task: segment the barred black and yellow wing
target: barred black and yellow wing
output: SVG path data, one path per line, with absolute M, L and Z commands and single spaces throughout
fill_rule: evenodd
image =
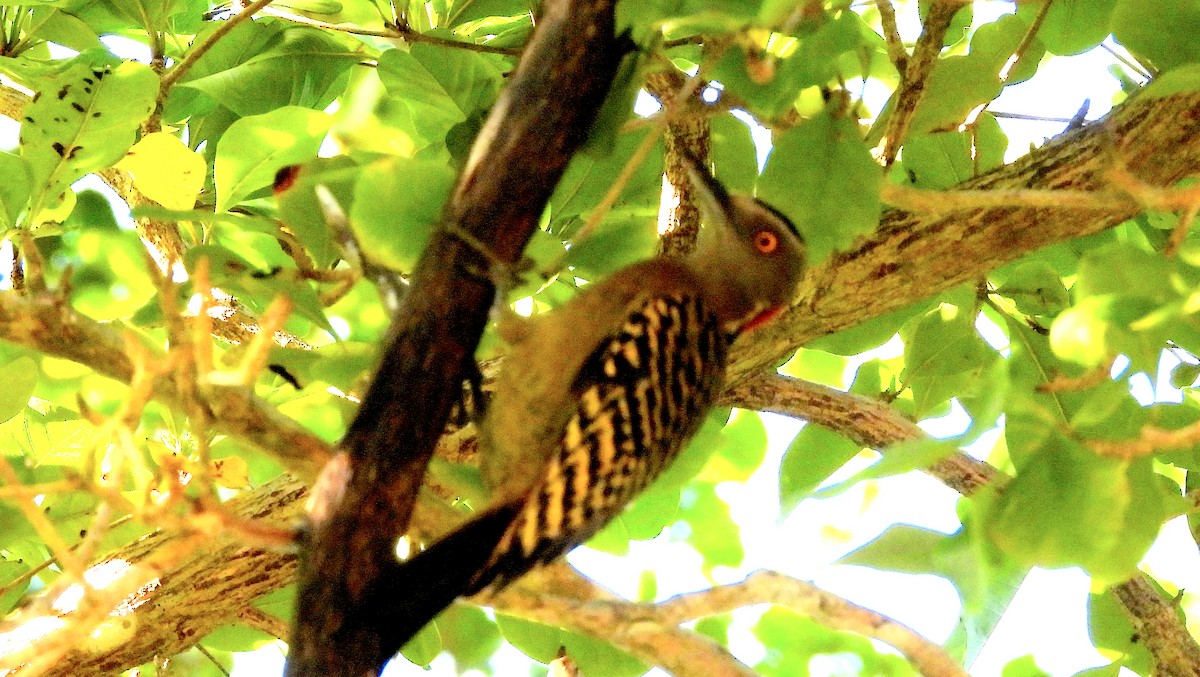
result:
M 397 631 L 406 641 L 458 596 L 472 594 L 494 585 L 506 585 L 539 564 L 548 563 L 591 537 L 613 518 L 670 463 L 701 424 L 720 387 L 730 338 L 694 294 L 651 298 L 631 312 L 616 334 L 601 343 L 584 362 L 574 383 L 575 411 L 563 430 L 557 451 L 542 469 L 526 495 L 488 509 L 399 568 L 393 589 L 384 592 L 397 597 Z
M 476 591 L 494 580 L 503 583 L 519 576 L 535 564 L 549 562 L 594 535 L 662 471 L 699 427 L 720 386 L 729 340 L 696 296 L 682 294 L 650 299 L 630 314 L 617 334 L 601 344 L 584 363 L 572 388 L 577 398 L 576 411 L 564 429 L 558 453 L 551 458 L 541 480 L 523 500 L 518 518 L 499 541 L 489 573 L 476 582 Z

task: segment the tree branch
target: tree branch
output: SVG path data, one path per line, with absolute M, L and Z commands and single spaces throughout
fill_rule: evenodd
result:
M 1135 199 L 1105 211 L 1023 207 L 1018 204 L 939 214 L 885 209 L 878 230 L 809 270 L 794 306 L 780 319 L 752 333 L 735 347 L 729 376 L 731 384 L 785 360 L 797 346 L 910 305 L 967 282 L 1041 247 L 1106 230 L 1134 216 L 1142 210 Z M 1166 187 L 1200 170 L 1200 93 L 1188 93 L 1162 97 L 1135 96 L 1101 120 L 1061 135 L 1028 155 L 946 192 L 949 201 L 962 191 L 1058 190 L 1107 192 L 1114 188 L 1112 171 L 1122 166 L 1146 186 Z
M 863 447 L 882 450 L 894 444 L 928 437 L 927 433 L 886 403 L 814 383 L 769 372 L 764 372 L 749 378 L 726 391 L 722 400 L 725 405 L 781 414 L 820 425 L 842 434 Z M 928 468 L 928 473 L 959 493 L 970 495 L 986 485 L 1007 482 L 1009 478 L 989 465 L 959 452 Z
M 87 365 L 99 373 L 127 384 L 133 379 L 134 365 L 125 351 L 122 335 L 111 328 L 78 314 L 64 301 L 47 293 L 31 296 L 21 296 L 14 293 L 0 293 L 0 338 L 41 352 Z M 209 419 L 215 427 L 271 454 L 299 477 L 312 478 L 331 455 L 330 446 L 255 396 L 249 389 L 238 387 L 211 387 L 205 389 L 206 405 L 210 411 Z M 154 397 L 177 408 L 183 409 L 185 399 L 172 375 L 167 375 L 154 382 Z M 154 358 L 163 359 L 165 354 L 156 347 L 144 346 L 144 350 Z
M 902 79 L 900 86 L 893 99 L 895 103 L 887 127 L 882 158 L 884 166 L 888 167 L 894 162 L 907 134 L 928 81 L 943 47 L 945 36 L 953 17 L 963 5 L 955 0 L 934 0 L 929 6 L 921 35 L 916 44 L 911 58 L 906 60 L 907 66 L 901 73 Z
M 412 277 L 412 283 L 371 386 L 341 445 L 348 453 L 315 488 L 312 539 L 305 547 L 296 623 L 289 654 L 288 676 L 374 675 L 399 648 L 387 618 L 394 608 L 385 594 L 377 594 L 395 563 L 396 540 L 405 533 L 430 459 L 453 405 L 461 399 L 463 383 L 494 299 L 494 276 L 516 264 L 571 156 L 583 144 L 626 51 L 625 41 L 615 38 L 615 0 L 557 0 L 543 4 L 543 14 L 527 48 L 475 142 L 452 197 Z
M 750 379 L 726 393 L 727 403 L 784 414 L 824 425 L 860 444 L 886 453 L 886 448 L 897 443 L 929 436 L 889 406 L 863 397 L 780 375 L 769 374 Z M 1163 599 L 1145 574 L 1140 574 L 1111 588 L 1114 595 L 1144 643 L 1155 658 L 1157 674 L 1176 676 L 1200 674 L 1200 646 L 1188 631 L 1183 618 L 1173 603 Z M 969 495 L 986 486 L 1002 489 L 1012 478 L 982 462 L 958 453 L 928 468 L 929 473 L 960 493 Z
M 805 582 L 776 572 L 756 571 L 741 582 L 672 598 L 655 605 L 644 605 L 644 613 L 664 625 L 675 626 L 694 619 L 726 612 L 757 604 L 774 604 L 787 607 L 829 628 L 848 631 L 883 641 L 900 651 L 923 676 L 930 677 L 964 677 L 968 674 L 939 647 L 906 626 L 878 613 L 863 608 Z

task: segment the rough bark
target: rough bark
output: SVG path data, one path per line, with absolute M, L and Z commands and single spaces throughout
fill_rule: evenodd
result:
M 1041 247 L 1105 230 L 1142 211 L 1132 198 L 1121 208 L 1092 211 L 1066 205 L 1061 209 L 1013 206 L 933 214 L 887 209 L 876 232 L 812 268 L 802 284 L 796 304 L 778 321 L 755 332 L 753 346 L 746 344 L 734 353 L 730 377 L 735 382 L 785 358 L 796 346 L 902 308 L 969 281 Z M 1160 98 L 1137 97 L 1120 106 L 1102 120 L 1058 136 L 1043 147 L 1018 160 L 958 186 L 956 190 L 1067 189 L 1074 191 L 1114 191 L 1109 174 L 1120 165 L 1147 185 L 1168 186 L 1200 169 L 1200 94 L 1190 93 Z

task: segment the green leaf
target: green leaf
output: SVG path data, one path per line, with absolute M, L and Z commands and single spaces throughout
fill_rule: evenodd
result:
M 1111 296 L 1100 296 L 1083 299 L 1060 314 L 1051 326 L 1050 344 L 1055 354 L 1063 359 L 1089 367 L 1097 367 L 1117 352 L 1116 345 L 1118 339 L 1114 336 L 1118 299 Z
M 229 652 L 243 652 L 252 651 L 266 644 L 277 640 L 271 634 L 240 624 L 222 625 L 204 637 L 201 643 L 206 649 L 212 649 Z
M 881 169 L 872 158 L 853 121 L 835 117 L 827 110 L 776 138 L 773 149 L 757 187 L 758 196 L 781 210 L 802 230 L 809 247 L 810 263 L 822 260 L 833 251 L 847 247 L 855 237 L 874 230 L 878 223 L 880 212 Z M 819 228 L 811 228 L 809 224 L 821 224 Z
M 1020 13 L 1004 15 L 994 22 L 979 27 L 971 39 L 970 57 L 983 60 L 998 75 L 1006 66 L 1015 52 L 1026 40 L 1032 18 L 1028 20 Z M 1004 84 L 1008 86 L 1023 82 L 1034 75 L 1045 51 L 1044 46 L 1036 36 L 1032 41 L 1027 44 L 1021 59 L 1010 72 Z
M 176 87 L 171 88 L 164 109 L 164 119 L 171 121 L 188 120 L 193 132 L 200 131 L 205 125 L 195 123 L 195 118 L 201 115 L 205 122 L 211 122 L 210 114 L 217 110 L 224 112 L 216 117 L 227 117 L 224 127 L 240 116 L 200 89 L 188 86 L 191 82 L 201 80 L 234 68 L 244 61 L 265 52 L 280 41 L 287 24 L 276 21 L 248 21 L 239 23 L 230 30 L 227 26 L 218 22 L 205 22 L 198 32 L 193 44 L 205 43 L 210 45 L 209 49 L 197 59 Z M 199 133 L 193 135 L 193 147 L 203 138 L 215 144 L 220 134 Z M 219 28 L 227 32 L 214 42 L 210 42 L 210 35 Z M 237 97 L 246 95 L 225 91 Z M 220 81 L 211 79 L 210 85 Z
M 1188 388 L 1195 384 L 1200 377 L 1200 364 L 1190 364 L 1181 362 L 1174 367 L 1170 373 L 1170 383 L 1172 387 L 1179 389 Z
M 26 161 L 19 156 L 0 151 L 0 174 L 6 178 L 0 184 L 0 232 L 15 226 L 20 215 L 28 203 L 31 185 L 30 167 Z
M 977 501 L 960 501 L 959 512 L 964 528 L 939 546 L 935 563 L 940 573 L 955 584 L 962 601 L 962 619 L 947 642 L 948 647 L 960 648 L 966 665 L 972 664 L 1001 620 L 1029 570 L 999 551 L 988 541 L 979 525 Z
M 970 112 L 982 103 L 996 99 L 1003 87 L 999 75 L 1001 70 L 1027 34 L 1029 26 L 1023 18 L 1015 14 L 1008 14 L 991 23 L 979 27 L 972 38 L 969 55 L 942 57 L 932 72 L 911 124 L 910 139 L 930 131 L 960 125 Z M 1026 47 L 1025 55 L 1003 85 L 1016 84 L 1032 76 L 1036 69 L 1044 49 L 1036 39 Z
M 277 589 L 263 595 L 252 602 L 254 607 L 264 612 L 277 617 L 287 618 L 294 608 L 298 588 L 297 584 L 291 584 L 281 588 Z
M 559 648 L 563 646 L 564 630 L 502 613 L 496 613 L 496 624 L 504 638 L 529 657 L 541 663 L 548 663 L 557 657 Z
M 449 196 L 456 177 L 455 171 L 443 162 L 389 158 L 372 164 L 362 172 L 355 186 L 353 203 L 350 210 L 350 220 L 361 247 L 375 262 L 400 271 L 411 271 L 426 245 L 435 225 L 440 218 L 443 204 Z
M 950 542 L 951 537 L 943 533 L 911 525 L 897 524 L 888 528 L 878 537 L 839 559 L 838 564 L 865 566 L 882 570 L 916 574 L 936 574 L 942 572 L 936 552 Z
M 379 57 L 378 76 L 393 98 L 411 111 L 416 130 L 421 137 L 431 141 L 441 141 L 452 126 L 466 120 L 474 114 L 492 105 L 502 84 L 503 62 L 499 57 L 462 50 L 449 50 L 439 46 L 412 43 L 407 49 L 389 49 Z
M 1031 315 L 1054 315 L 1066 308 L 1070 302 L 1070 296 L 1059 274 L 1045 261 L 1030 261 L 1018 265 L 1010 271 L 1004 283 L 998 287 L 997 293 L 1012 299 L 1021 312 Z
M 819 15 L 821 21 L 808 23 L 808 30 L 797 31 L 799 45 L 784 58 L 777 59 L 770 77 L 764 78 L 760 73 L 762 56 L 749 57 L 746 49 L 735 46 L 728 49 L 720 60 L 712 66 L 711 78 L 721 83 L 725 90 L 746 104 L 753 113 L 768 119 L 782 116 L 790 110 L 802 89 L 825 84 L 836 77 L 840 55 L 858 47 L 862 40 L 859 17 L 853 12 L 843 11 L 835 18 Z
M 83 231 L 78 235 L 76 251 L 83 263 L 77 269 L 72 279 L 71 301 L 75 309 L 97 320 L 111 320 L 130 316 L 153 298 L 157 291 L 149 274 L 145 247 L 134 232 L 126 230 L 103 230 L 99 228 L 100 221 L 94 221 L 85 227 L 96 228 Z M 108 210 L 106 202 L 101 207 Z
M 955 395 L 973 394 L 986 385 L 979 382 L 979 378 L 999 356 L 980 337 L 974 326 L 974 318 L 964 309 L 945 304 L 911 322 L 901 331 L 905 341 L 905 368 L 903 379 L 912 392 L 916 416 L 921 419 Z
M 753 191 L 759 172 L 756 147 L 750 127 L 745 122 L 730 114 L 713 117 L 710 121 L 711 131 L 711 144 L 710 154 L 718 181 L 729 190 L 748 194 Z
M 829 498 L 840 494 L 862 481 L 875 480 L 926 468 L 955 453 L 957 449 L 953 444 L 930 438 L 922 438 L 892 444 L 877 462 L 843 481 L 815 492 L 814 496 L 818 498 Z
M 1059 435 L 1050 435 L 1019 469 L 1017 476 L 994 501 L 988 503 L 984 518 L 988 536 L 999 548 L 1025 564 L 1052 568 L 1079 565 L 1100 582 L 1118 582 L 1131 575 L 1152 543 L 1170 511 L 1151 460 L 1121 461 L 1101 457 Z
M 66 46 L 81 52 L 102 46 L 95 29 L 76 16 L 62 9 L 45 5 L 38 5 L 33 7 L 29 22 L 24 31 L 29 39 L 44 40 Z
M 916 676 L 915 671 L 902 659 L 896 656 L 880 655 L 867 638 L 849 633 L 832 631 L 791 610 L 773 606 L 763 614 L 752 628 L 752 632 L 762 643 L 766 651 L 764 659 L 753 667 L 759 673 L 767 677 L 793 677 L 811 674 L 809 664 L 813 657 L 821 655 L 848 654 L 856 658 L 861 665 L 858 674 L 869 675 Z
M 715 485 L 697 482 L 685 488 L 678 517 L 689 525 L 689 532 L 685 540 L 703 557 L 705 571 L 710 571 L 718 566 L 736 567 L 742 563 L 744 554 L 739 528 L 731 516 L 729 506 L 716 495 Z
M 166 20 L 173 14 L 188 7 L 185 0 L 110 0 L 110 7 L 114 13 L 126 19 L 134 25 L 151 32 L 163 31 L 166 27 Z
M 0 422 L 7 421 L 25 409 L 37 385 L 39 373 L 36 362 L 28 356 L 22 356 L 0 368 L 0 372 L 6 385 L 0 392 Z
M 646 672 L 648 667 L 629 654 L 615 647 L 607 641 L 582 634 L 564 631 L 563 644 L 567 654 L 578 664 L 580 673 L 584 675 L 601 675 L 615 677 L 638 677 Z
M 916 315 L 924 313 L 937 304 L 932 300 L 923 300 L 870 319 L 855 326 L 818 339 L 808 344 L 807 348 L 823 350 L 837 355 L 852 356 L 883 344 L 893 337 L 901 327 Z
M 1072 289 L 1078 297 L 1114 295 L 1145 299 L 1160 302 L 1171 299 L 1174 295 L 1171 289 L 1172 264 L 1159 253 L 1148 251 L 1128 242 L 1116 242 L 1089 251 L 1081 258 L 1078 268 L 1078 280 Z
M 1032 655 L 1027 655 L 1008 662 L 1002 670 L 1001 677 L 1049 677 L 1049 675 L 1038 667 Z
M 765 458 L 767 447 L 767 430 L 758 412 L 742 410 L 736 410 L 720 433 L 719 443 L 705 465 L 701 478 L 717 482 L 723 481 L 746 482 L 762 464 Z
M 615 210 L 608 215 L 594 234 L 571 247 L 568 251 L 564 264 L 576 270 L 579 277 L 592 280 L 600 279 L 620 269 L 653 256 L 658 245 L 658 237 L 652 216 L 640 210 Z
M 489 660 L 502 643 L 502 638 L 495 622 L 489 619 L 486 613 L 480 608 L 464 604 L 454 604 L 440 614 L 437 621 L 443 647 L 454 659 L 457 672 L 464 673 L 470 670 L 478 670 L 487 671 Z
M 1190 37 L 1200 32 L 1200 4 L 1194 0 L 1118 0 L 1112 11 L 1110 25 L 1114 38 L 1138 57 L 1148 59 L 1160 70 L 1167 71 L 1181 65 L 1200 61 L 1200 45 Z
M 216 211 L 226 211 L 257 190 L 271 185 L 278 171 L 286 166 L 299 163 L 315 157 L 331 123 L 330 115 L 299 107 L 287 106 L 263 114 L 243 118 L 233 123 L 222 137 L 217 147 L 214 175 L 217 192 Z
M 570 162 L 551 198 L 551 232 L 568 237 L 578 226 L 577 217 L 588 214 L 600 202 L 611 186 L 611 177 L 616 176 L 629 161 L 646 136 L 644 131 L 619 135 L 614 149 L 597 149 L 576 154 Z M 614 206 L 616 211 L 611 216 L 619 221 L 621 214 L 655 214 L 661 190 L 662 152 L 661 145 L 657 145 L 642 164 L 638 166 Z M 576 246 L 584 246 L 587 242 L 580 242 Z
M 48 494 L 40 506 L 43 512 L 67 543 L 75 543 L 82 539 L 92 523 L 99 500 L 96 496 L 88 492 L 77 491 Z
M 328 267 L 341 257 L 341 251 L 328 224 L 324 213 L 315 193 L 316 185 L 325 186 L 332 194 L 344 213 L 349 213 L 353 202 L 353 189 L 362 174 L 362 168 L 348 157 L 341 156 L 333 158 L 318 158 L 297 168 L 292 180 L 286 188 L 275 193 L 279 208 L 279 216 L 308 252 L 318 267 Z
M 1118 0 L 1055 0 L 1048 9 L 1037 37 L 1043 42 L 1050 53 L 1065 56 L 1082 53 L 1099 45 L 1110 33 L 1109 22 L 1110 16 Z
M 1144 88 L 1142 95 L 1151 98 L 1161 98 L 1181 93 L 1188 93 L 1200 90 L 1200 64 L 1185 64 L 1155 78 L 1149 85 Z M 1167 223 L 1173 226 L 1176 221 L 1171 218 Z
M 807 348 L 799 348 L 792 359 L 780 368 L 780 373 L 840 389 L 844 387 L 844 374 L 847 363 L 846 358 L 829 352 Z M 877 388 L 873 394 L 878 394 L 881 390 Z
M 1156 664 L 1144 641 L 1138 641 L 1138 636 L 1123 606 L 1110 589 L 1102 593 L 1088 595 L 1088 627 L 1091 640 L 1098 649 L 1113 652 L 1121 656 L 1119 663 L 1138 674 L 1143 675 L 1151 675 Z M 1148 577 L 1148 579 L 1156 592 L 1166 598 L 1170 596 Z M 1181 610 L 1175 606 L 1175 615 L 1180 623 L 1186 622 Z
M 804 499 L 810 497 L 819 485 L 861 451 L 862 447 L 842 435 L 817 424 L 809 423 L 798 433 L 785 453 L 780 468 L 779 490 L 781 514 L 788 514 Z
M 296 106 L 316 110 L 324 109 L 345 90 L 348 70 L 360 61 L 362 55 L 350 50 L 324 31 L 307 27 L 291 27 L 277 32 L 243 33 L 236 38 L 248 48 L 248 53 L 227 56 L 236 62 L 205 74 L 195 74 L 180 85 L 201 92 L 241 116 L 264 114 L 285 106 Z M 210 69 L 218 68 L 217 60 L 207 64 Z M 269 42 L 261 43 L 255 39 L 269 38 Z
M 724 646 L 728 645 L 728 631 L 733 619 L 731 614 L 722 614 L 720 615 L 703 617 L 697 621 L 694 630 L 698 633 L 703 635 Z
M 531 0 L 468 0 L 454 3 L 447 19 L 448 25 L 457 25 L 470 21 L 501 15 L 513 15 L 527 13 L 531 10 L 532 4 Z
M 983 114 L 978 120 L 972 131 L 946 132 L 920 135 L 910 138 L 904 146 L 903 161 L 904 168 L 917 186 L 932 189 L 944 189 L 1002 165 L 1004 153 L 1007 147 L 1007 139 L 992 114 Z
M 428 666 L 437 656 L 441 651 L 442 645 L 437 622 L 432 622 L 427 624 L 402 647 L 400 653 L 409 661 L 420 666 Z
M 44 78 L 34 102 L 25 109 L 20 141 L 21 156 L 28 163 L 33 196 L 23 222 L 37 226 L 38 214 L 58 201 L 70 184 L 87 174 L 114 164 L 133 143 L 139 126 L 153 110 L 158 87 L 158 77 L 148 66 L 133 62 L 125 62 L 115 66 L 95 63 L 85 54 L 66 63 L 53 77 Z
M 27 573 L 31 568 L 27 563 L 0 558 L 0 588 L 8 588 L 0 596 L 0 616 L 7 615 L 20 599 L 28 587 L 28 583 L 21 585 L 9 585 Z

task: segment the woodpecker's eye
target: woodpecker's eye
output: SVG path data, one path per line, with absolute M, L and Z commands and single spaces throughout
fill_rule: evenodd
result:
M 763 230 L 756 233 L 753 238 L 753 244 L 756 250 L 764 254 L 769 254 L 773 253 L 778 249 L 779 243 L 778 236 L 774 233 L 768 230 Z

